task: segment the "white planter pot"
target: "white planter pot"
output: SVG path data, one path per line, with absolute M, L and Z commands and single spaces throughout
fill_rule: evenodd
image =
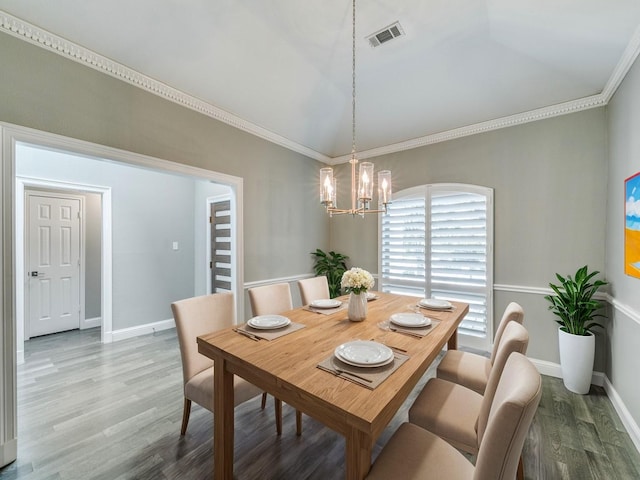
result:
M 564 385 L 569 390 L 575 393 L 582 394 L 587 394 L 590 388 L 592 375 L 595 351 L 595 336 L 591 333 L 586 336 L 576 335 L 570 334 L 559 328 L 559 345 L 560 359 Z

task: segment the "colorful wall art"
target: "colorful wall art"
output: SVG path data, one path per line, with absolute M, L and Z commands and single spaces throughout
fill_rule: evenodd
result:
M 635 277 L 640 278 L 640 172 L 639 172 L 625 180 L 625 273 Z

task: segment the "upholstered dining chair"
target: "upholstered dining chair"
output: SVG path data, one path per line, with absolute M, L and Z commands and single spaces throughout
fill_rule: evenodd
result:
M 307 305 L 316 300 L 329 299 L 330 295 L 328 283 L 326 276 L 316 276 L 316 277 L 300 280 L 297 282 L 300 293 L 302 304 Z
M 486 428 L 494 398 L 502 377 L 506 363 L 512 353 L 526 354 L 529 338 L 526 328 L 516 322 L 509 322 L 505 328 L 491 373 L 483 396 L 472 390 L 457 384 L 438 378 L 430 379 L 415 400 L 409 411 L 409 422 L 419 426 L 437 435 L 455 447 L 471 454 L 478 454 L 483 433 Z
M 214 374 L 213 361 L 198 352 L 196 337 L 233 325 L 234 313 L 234 298 L 232 293 L 219 293 L 189 298 L 175 302 L 171 305 L 175 321 L 183 368 L 184 398 L 183 417 L 181 431 L 181 435 L 185 435 L 189 420 L 192 401 L 213 412 Z M 236 406 L 250 399 L 259 395 L 262 390 L 238 376 L 234 376 L 234 400 Z
M 532 363 L 523 355 L 517 352 L 511 354 L 507 361 L 489 411 L 486 427 L 478 431 L 480 444 L 475 466 L 461 453 L 444 440 L 430 432 L 410 423 L 403 423 L 387 443 L 377 458 L 367 478 L 369 480 L 386 480 L 392 478 L 400 478 L 407 480 L 430 478 L 453 480 L 511 480 L 516 476 L 523 447 L 528 431 L 538 406 L 542 393 L 541 377 Z
M 505 310 L 502 317 L 495 336 L 493 349 L 490 358 L 485 357 L 474 353 L 457 350 L 448 350 L 437 367 L 437 377 L 463 386 L 471 389 L 480 394 L 484 393 L 490 373 L 494 363 L 504 330 L 509 322 L 512 321 L 522 324 L 524 317 L 524 312 L 521 306 L 515 302 L 511 302 Z
M 278 314 L 293 309 L 293 303 L 290 288 L 288 283 L 275 284 L 252 288 L 248 290 L 249 297 L 252 313 L 255 316 L 261 315 Z M 274 397 L 276 412 L 276 428 L 280 436 L 282 429 L 282 401 Z M 296 409 L 296 434 L 301 436 L 302 430 L 302 425 L 301 412 Z M 261 407 L 264 409 L 266 404 L 267 393 L 263 392 Z

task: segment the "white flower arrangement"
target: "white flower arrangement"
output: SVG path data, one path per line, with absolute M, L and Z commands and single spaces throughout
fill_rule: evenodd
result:
M 374 286 L 375 282 L 373 276 L 367 271 L 356 266 L 345 272 L 342 277 L 341 286 L 347 293 L 361 294 Z

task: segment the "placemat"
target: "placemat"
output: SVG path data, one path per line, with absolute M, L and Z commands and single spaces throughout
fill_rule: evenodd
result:
M 418 338 L 422 338 L 432 332 L 441 322 L 440 320 L 436 320 L 432 318 L 428 317 L 431 321 L 431 325 L 425 327 L 419 328 L 412 328 L 404 327 L 397 325 L 393 324 L 389 319 L 379 323 L 378 325 L 381 329 L 394 332 L 395 333 L 404 334 Z
M 338 307 L 327 309 L 323 309 L 311 307 L 309 304 L 302 309 L 312 312 L 320 314 L 329 315 L 345 309 L 348 307 L 348 302 L 345 301 Z
M 409 355 L 394 352 L 394 361 L 386 365 L 379 367 L 356 367 L 345 363 L 336 358 L 334 354 L 329 357 L 318 364 L 317 368 L 339 377 L 345 380 L 350 381 L 366 388 L 373 390 L 383 382 L 405 362 L 409 359 Z M 341 373 L 335 370 L 339 370 L 345 373 Z
M 287 335 L 303 328 L 305 328 L 306 325 L 298 323 L 292 322 L 287 326 L 282 328 L 271 330 L 267 330 L 252 328 L 247 323 L 237 327 L 238 329 L 247 332 L 256 337 L 271 341 L 280 337 Z

